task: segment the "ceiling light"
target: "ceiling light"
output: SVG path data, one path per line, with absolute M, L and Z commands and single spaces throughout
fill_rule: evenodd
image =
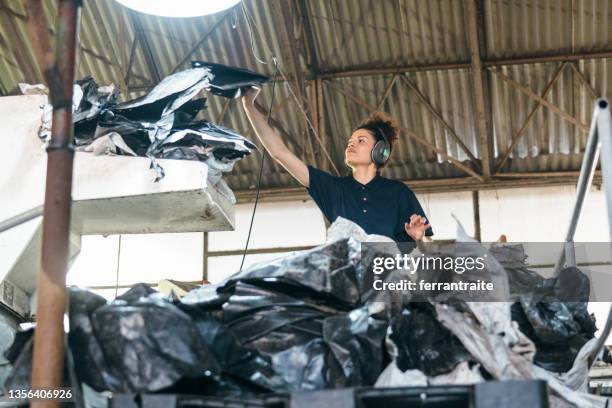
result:
M 194 17 L 212 14 L 225 10 L 239 3 L 242 0 L 115 0 L 126 7 L 142 13 L 166 17 Z

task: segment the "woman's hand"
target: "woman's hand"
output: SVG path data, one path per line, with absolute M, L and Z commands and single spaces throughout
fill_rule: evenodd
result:
M 245 91 L 242 98 L 242 102 L 245 109 L 250 108 L 254 108 L 255 99 L 256 99 L 259 94 L 261 90 L 261 88 L 255 87 L 250 87 L 249 89 Z
M 405 229 L 406 233 L 416 241 L 421 241 L 427 229 L 431 228 L 431 224 L 427 223 L 426 218 L 416 214 L 410 216 L 410 221 L 407 223 L 405 223 Z

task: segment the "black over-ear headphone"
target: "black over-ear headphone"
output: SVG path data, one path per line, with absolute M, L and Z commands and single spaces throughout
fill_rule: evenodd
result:
M 388 160 L 390 156 L 391 150 L 391 146 L 386 136 L 382 130 L 377 126 L 372 127 L 375 131 L 381 138 L 375 144 L 371 152 L 371 159 L 377 166 L 381 166 L 385 164 Z

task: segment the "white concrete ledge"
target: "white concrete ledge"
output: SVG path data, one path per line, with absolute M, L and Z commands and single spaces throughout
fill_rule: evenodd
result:
M 157 160 L 165 171 L 165 177 L 158 182 L 154 182 L 155 173 L 150 169 L 150 159 L 141 157 L 119 156 L 95 156 L 91 153 L 76 152 L 74 164 L 72 197 L 71 252 L 76 257 L 80 248 L 80 236 L 91 234 L 123 234 L 220 231 L 234 230 L 234 204 L 207 184 L 208 167 L 202 162 L 179 160 Z M 0 97 L 0 222 L 43 204 L 47 156 L 44 147 L 37 134 L 42 119 L 42 107 L 46 102 L 46 95 Z M 25 225 L 0 233 L 0 280 L 7 279 L 29 294 L 34 291 L 40 254 L 41 216 Z

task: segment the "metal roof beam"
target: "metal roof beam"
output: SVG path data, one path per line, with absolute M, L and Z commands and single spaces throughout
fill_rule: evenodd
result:
M 497 175 L 486 181 L 479 181 L 472 177 L 466 177 L 435 179 L 425 179 L 401 180 L 416 193 L 431 193 L 475 191 L 552 186 L 575 185 L 579 175 L 579 171 L 570 171 L 568 172 L 538 173 L 508 173 Z M 303 187 L 289 187 L 287 188 L 260 189 L 259 201 L 274 202 L 309 200 L 309 196 Z M 255 190 L 239 190 L 234 192 L 238 204 L 254 202 L 255 197 Z M 601 185 L 602 180 L 600 171 L 596 171 L 593 181 L 594 185 Z
M 584 75 L 579 69 L 576 62 L 571 62 L 570 66 L 577 76 L 582 84 L 584 85 L 589 93 L 592 97 L 594 99 L 600 98 L 599 97 L 597 93 L 589 82 Z
M 490 177 L 490 163 L 491 151 L 489 125 L 487 122 L 487 108 L 485 105 L 485 94 L 483 78 L 484 74 L 481 56 L 482 26 L 478 21 L 482 21 L 482 11 L 479 7 L 476 0 L 465 0 L 467 12 L 468 26 L 468 36 L 471 59 L 471 67 L 473 94 L 473 101 L 475 118 L 475 122 L 480 149 L 481 165 L 482 174 L 485 180 Z
M 540 101 L 536 101 L 535 105 L 518 131 L 513 137 L 510 145 L 503 154 L 496 167 L 495 166 L 494 174 L 499 173 L 505 163 L 509 157 L 511 153 L 522 137 L 525 131 L 531 122 L 538 110 L 542 105 Z M 542 93 L 541 98 L 545 99 L 552 89 L 553 86 L 559 78 L 566 64 L 564 61 L 556 71 Z
M 376 110 L 378 111 L 380 110 L 390 94 L 397 79 L 398 75 L 396 73 L 388 83 L 383 94 L 378 102 L 376 106 Z
M 128 92 L 128 86 L 125 80 L 125 75 L 122 68 L 115 48 L 110 41 L 110 31 L 107 26 L 105 19 L 101 17 L 101 14 L 96 3 L 91 3 L 87 5 L 90 7 L 95 7 L 89 11 L 95 20 L 97 25 L 101 28 L 103 34 L 109 41 L 112 60 L 110 61 L 110 65 L 115 71 L 115 75 L 117 75 L 121 92 L 126 96 Z
M 306 0 L 299 0 L 297 4 L 302 21 L 302 30 L 305 46 L 306 55 L 311 73 L 314 77 L 318 74 L 319 66 L 318 54 L 317 54 L 313 31 L 307 4 L 306 5 Z
M 406 66 L 397 66 L 374 68 L 360 68 L 358 67 L 341 70 L 334 70 L 320 71 L 316 76 L 311 74 L 304 76 L 304 80 L 308 81 L 312 80 L 321 79 L 329 80 L 330 79 L 397 74 L 402 74 L 410 72 L 444 71 L 448 70 L 467 69 L 471 68 L 471 62 L 460 61 L 459 62 L 445 63 L 418 64 Z M 601 59 L 612 59 L 612 50 L 603 52 L 576 54 L 564 54 L 558 55 L 533 57 L 497 60 L 483 60 L 482 65 L 487 68 L 514 65 L 525 65 L 541 63 L 562 62 L 576 62 L 582 60 L 592 59 L 596 60 Z M 138 91 L 149 90 L 152 86 L 136 86 L 129 90 Z M 268 83 L 276 82 L 282 83 L 287 81 L 283 78 L 279 78 L 275 79 L 271 78 Z
M 511 85 L 515 88 L 553 111 L 569 122 L 575 125 L 581 130 L 585 132 L 589 132 L 589 126 L 581 122 L 570 114 L 562 110 L 555 105 L 542 98 L 527 87 L 521 84 L 504 74 L 495 67 L 489 69 L 501 79 Z
M 232 9 L 228 10 L 230 11 L 226 11 L 224 15 L 192 46 L 190 50 L 186 52 L 182 58 L 173 67 L 170 72 L 171 74 L 176 73 L 178 69 L 182 67 L 184 63 L 188 61 L 193 55 L 210 37 L 218 28 L 232 13 Z
M 323 79 L 330 79 L 365 76 L 396 74 L 400 74 L 408 72 L 440 71 L 472 68 L 470 61 L 454 61 L 456 62 L 432 63 L 418 64 L 403 66 L 396 66 L 369 68 L 356 67 L 338 70 L 327 70 L 319 72 L 319 77 Z M 510 65 L 521 65 L 541 63 L 562 62 L 573 62 L 590 59 L 608 59 L 612 58 L 612 50 L 591 53 L 559 54 L 523 57 L 519 56 L 513 58 L 503 59 L 483 59 L 481 64 L 485 67 L 496 67 Z
M 453 128 L 446 122 L 439 110 L 434 107 L 431 103 L 429 99 L 423 94 L 420 91 L 413 82 L 404 75 L 402 75 L 401 78 L 416 95 L 421 102 L 429 111 L 448 131 L 452 137 L 474 164 L 478 168 L 480 167 L 476 158 L 473 154 L 457 134 Z
M 272 2 L 271 7 L 279 26 L 279 36 L 281 48 L 280 50 L 283 64 L 288 70 L 288 81 L 287 85 L 292 89 L 296 100 L 295 103 L 301 106 L 306 114 L 312 117 L 312 113 L 307 100 L 305 97 L 306 93 L 304 76 L 301 68 L 300 57 L 298 52 L 299 46 L 299 42 L 293 34 L 294 18 L 293 11 L 294 3 L 283 0 L 277 0 Z M 313 138 L 310 130 L 306 127 L 306 140 L 302 139 L 306 146 L 306 150 L 308 151 L 309 161 L 319 167 L 314 152 L 314 147 Z M 279 70 L 283 71 L 279 60 Z
M 155 85 L 160 82 L 162 78 L 162 74 L 160 73 L 149 43 L 145 33 L 144 32 L 142 27 L 142 23 L 139 16 L 137 12 L 133 12 L 132 10 L 129 10 L 128 13 L 130 19 L 134 27 L 135 34 L 139 44 L 143 52 L 146 63 L 149 71 L 152 76 L 152 81 Z

